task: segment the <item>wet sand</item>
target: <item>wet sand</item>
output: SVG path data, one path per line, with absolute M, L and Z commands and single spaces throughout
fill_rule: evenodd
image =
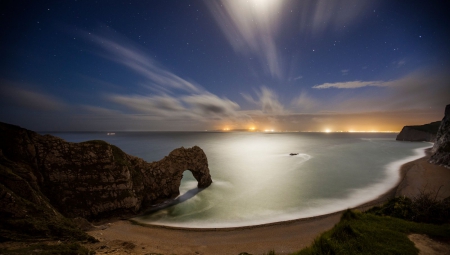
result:
M 174 228 L 149 225 L 145 226 L 137 225 L 125 220 L 112 222 L 105 225 L 103 230 L 99 229 L 87 232 L 101 241 L 100 243 L 87 245 L 94 250 L 99 254 L 235 254 L 243 252 L 247 252 L 251 254 L 262 254 L 267 253 L 271 250 L 275 250 L 277 254 L 288 254 L 301 249 L 311 244 L 314 239 L 321 233 L 332 228 L 339 220 L 342 212 L 337 212 L 332 214 L 283 222 L 279 222 L 256 226 L 221 229 L 192 229 Z M 401 180 L 398 185 L 376 199 L 357 207 L 356 209 L 365 210 L 373 206 L 378 205 L 397 195 L 405 195 L 411 197 L 418 195 L 422 191 L 428 191 L 433 192 L 439 190 L 438 197 L 442 198 L 450 196 L 450 169 L 428 163 L 429 153 L 428 149 L 427 156 L 403 165 L 400 170 Z

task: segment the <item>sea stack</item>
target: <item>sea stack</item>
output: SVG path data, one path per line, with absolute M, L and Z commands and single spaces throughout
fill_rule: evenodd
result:
M 450 169 L 450 104 L 445 107 L 445 115 L 441 122 L 441 124 L 437 133 L 436 141 L 432 149 L 433 154 L 430 159 L 431 163 L 442 165 Z

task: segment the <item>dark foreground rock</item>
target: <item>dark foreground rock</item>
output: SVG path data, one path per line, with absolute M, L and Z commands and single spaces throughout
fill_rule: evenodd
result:
M 405 126 L 398 135 L 397 134 L 396 140 L 401 141 L 420 141 L 435 142 L 437 133 L 440 125 L 440 121 L 436 121 L 428 124 L 423 125 L 411 126 Z
M 432 149 L 433 154 L 430 159 L 431 163 L 442 165 L 450 169 L 450 105 L 447 105 L 445 109 L 445 115 L 441 122 L 437 135 L 436 141 Z
M 31 236 L 38 237 L 80 236 L 82 240 L 84 233 L 74 228 L 74 222 L 66 218 L 82 217 L 91 220 L 99 220 L 114 217 L 123 217 L 139 213 L 150 206 L 178 196 L 180 183 L 185 170 L 190 170 L 198 182 L 198 188 L 206 188 L 212 183 L 206 156 L 200 147 L 176 149 L 163 159 L 157 162 L 148 163 L 141 159 L 127 154 L 115 146 L 102 141 L 91 141 L 79 143 L 71 143 L 49 135 L 43 135 L 15 126 L 0 122 L 0 240 L 19 239 Z

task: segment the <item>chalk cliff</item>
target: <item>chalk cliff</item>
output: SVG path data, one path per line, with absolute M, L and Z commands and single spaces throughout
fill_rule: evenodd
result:
M 447 105 L 445 109 L 445 115 L 441 122 L 437 135 L 436 141 L 432 149 L 433 154 L 430 159 L 430 162 L 433 163 L 446 166 L 446 167 L 450 168 L 450 105 Z
M 141 159 L 127 154 L 115 146 L 102 141 L 90 141 L 79 143 L 71 143 L 50 135 L 43 135 L 12 125 L 0 123 L 0 229 L 0 239 L 9 237 L 20 222 L 37 229 L 36 224 L 43 224 L 48 229 L 47 219 L 56 220 L 58 228 L 68 217 L 81 217 L 91 220 L 125 216 L 135 214 L 150 206 L 179 195 L 179 188 L 184 170 L 190 170 L 198 182 L 198 188 L 206 188 L 212 183 L 206 156 L 202 149 L 198 147 L 176 149 L 163 159 L 157 162 L 148 163 Z M 53 235 L 48 230 L 45 235 Z
M 396 140 L 401 141 L 422 141 L 435 142 L 437 133 L 440 125 L 440 121 L 436 121 L 428 124 L 423 125 L 411 126 L 405 126 L 398 135 L 397 134 Z

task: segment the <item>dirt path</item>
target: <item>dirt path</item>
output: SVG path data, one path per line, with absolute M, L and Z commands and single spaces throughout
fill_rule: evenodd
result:
M 450 254 L 450 244 L 448 241 L 446 242 L 439 241 L 431 239 L 428 236 L 424 235 L 416 234 L 412 234 L 407 237 L 415 244 L 415 246 L 420 250 L 419 255 L 437 255 Z

